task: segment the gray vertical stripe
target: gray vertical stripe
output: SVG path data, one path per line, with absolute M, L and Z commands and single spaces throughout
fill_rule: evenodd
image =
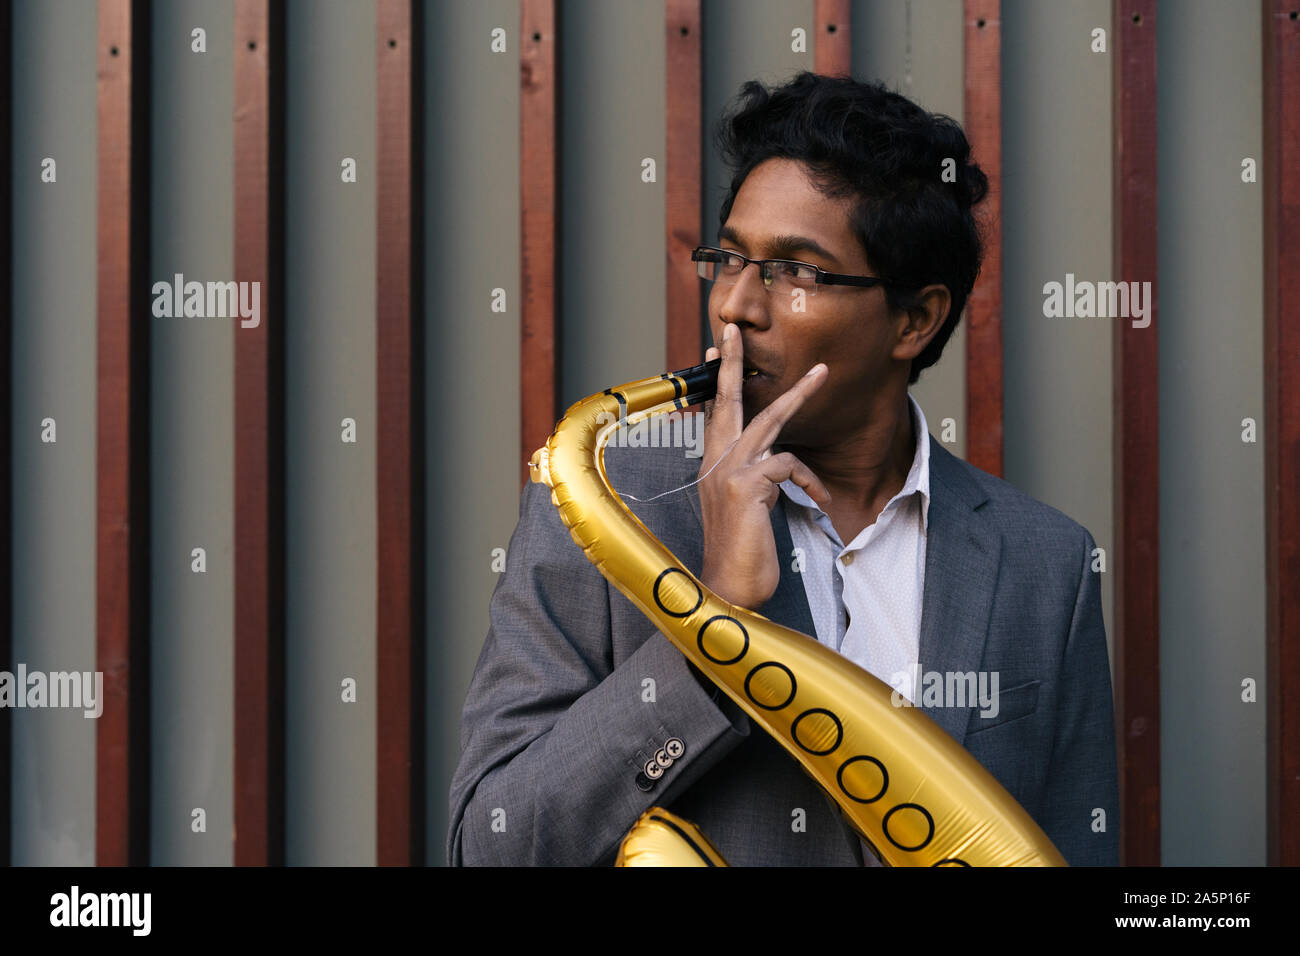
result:
M 1262 159 L 1261 10 L 1259 3 L 1199 1 L 1161 8 L 1158 20 L 1160 305 L 1161 604 L 1162 862 L 1166 866 L 1207 865 L 1261 866 L 1266 864 L 1265 797 L 1265 649 L 1262 223 L 1262 174 L 1253 185 L 1241 181 L 1243 158 Z M 1257 703 L 1242 702 L 1242 681 L 1250 677 L 1257 682 Z M 1257 422 L 1256 443 L 1241 442 L 1243 418 Z
M 34 670 L 95 670 L 96 277 L 96 69 L 97 21 L 95 0 L 17 1 L 13 5 L 13 184 L 13 281 L 13 606 L 14 660 Z M 95 722 L 76 710 L 48 709 L 13 712 L 13 862 L 18 865 L 93 865 L 95 858 Z M 57 162 L 57 183 L 41 183 L 41 163 L 47 156 Z M 41 442 L 42 421 L 48 417 L 57 423 L 57 443 Z
M 1004 477 L 1021 490 L 1055 507 L 1088 528 L 1107 555 L 1107 572 L 1101 578 L 1103 613 L 1110 647 L 1114 639 L 1111 414 L 1111 343 L 1116 319 L 1044 318 L 1044 283 L 1065 281 L 1068 272 L 1080 280 L 1111 280 L 1111 55 L 1090 52 L 1089 41 L 1093 27 L 1110 27 L 1111 5 L 1103 0 L 1060 5 L 1007 0 L 1002 4 L 1003 88 L 1015 94 L 1003 97 L 1004 233 Z
M 151 862 L 160 865 L 229 865 L 233 860 L 233 347 L 238 318 L 151 318 L 151 597 L 152 789 Z M 234 3 L 185 0 L 153 7 L 151 259 L 150 280 L 171 283 L 176 272 L 200 282 L 233 280 L 232 28 Z M 207 53 L 192 52 L 192 30 L 205 29 Z M 194 548 L 206 552 L 206 573 L 192 571 Z M 206 832 L 194 832 L 194 810 L 204 811 Z
M 293 0 L 287 8 L 286 413 L 287 448 L 286 639 L 286 859 L 290 864 L 371 865 L 375 862 L 376 743 L 375 692 L 376 485 L 375 462 L 375 36 L 374 3 L 343 0 Z M 356 160 L 356 183 L 341 181 L 343 159 Z M 356 681 L 356 703 L 343 702 L 341 688 L 347 678 Z M 356 422 L 356 444 L 342 442 L 342 420 Z
M 559 266 L 563 331 L 561 409 L 605 387 L 667 371 L 665 317 L 665 181 L 670 172 L 665 161 L 665 14 L 662 3 L 611 3 L 606 0 L 570 0 L 561 5 L 562 94 L 560 211 L 563 236 Z M 655 182 L 642 181 L 645 160 L 655 163 Z
M 426 560 L 428 729 L 427 759 L 428 826 L 427 863 L 444 863 L 448 791 L 459 753 L 459 723 L 469 678 L 489 628 L 488 603 L 499 576 L 492 568 L 492 550 L 506 548 L 517 518 L 520 489 L 519 434 L 519 0 L 486 0 L 472 4 L 432 3 L 425 12 L 425 246 L 425 350 L 427 482 Z M 490 44 L 494 28 L 505 30 L 506 52 L 493 53 Z M 492 312 L 493 289 L 504 289 L 506 312 Z

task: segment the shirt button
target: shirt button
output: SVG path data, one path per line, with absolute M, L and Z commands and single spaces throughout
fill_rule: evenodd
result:
M 850 566 L 853 562 L 854 556 L 854 552 L 849 552 L 841 558 L 842 563 L 846 566 Z

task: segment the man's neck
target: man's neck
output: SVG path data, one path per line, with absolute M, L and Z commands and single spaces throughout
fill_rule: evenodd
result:
M 781 450 L 790 450 L 819 477 L 832 496 L 832 509 L 869 516 L 871 522 L 887 502 L 903 488 L 915 457 L 917 444 L 909 400 L 905 391 L 900 395 L 882 395 L 870 408 L 859 429 L 840 440 L 817 447 L 782 445 Z

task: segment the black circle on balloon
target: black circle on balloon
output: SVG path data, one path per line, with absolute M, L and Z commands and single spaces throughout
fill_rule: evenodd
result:
M 842 725 L 838 717 L 830 711 L 824 708 L 813 708 L 803 712 L 797 716 L 791 726 L 791 735 L 797 744 L 808 753 L 816 755 L 826 755 L 832 753 L 842 743 L 843 730 Z M 803 743 L 798 737 L 797 728 L 800 722 L 805 718 L 815 714 L 824 714 L 832 720 L 836 729 L 836 735 L 834 743 L 828 748 L 824 750 L 814 750 Z
M 889 778 L 887 770 L 881 761 L 876 758 L 865 755 L 860 755 L 849 758 L 841 765 L 837 773 L 837 782 L 842 792 L 851 799 L 857 802 L 867 804 L 874 802 L 884 795 L 888 787 Z M 849 765 L 859 761 L 868 761 L 875 764 L 879 769 L 882 775 L 882 783 L 879 792 L 874 796 L 868 799 L 857 796 L 850 792 L 844 784 L 843 775 Z
M 654 584 L 653 593 L 655 601 L 659 608 L 672 617 L 683 618 L 690 616 L 700 607 L 703 601 L 703 594 L 698 585 L 681 568 L 669 567 L 659 574 Z M 688 610 L 684 612 L 677 612 L 669 609 L 660 598 L 660 590 L 664 577 L 671 573 L 682 574 L 695 589 L 697 595 L 695 604 Z
M 908 852 L 914 852 L 922 849 L 929 844 L 934 834 L 934 822 L 932 817 L 926 809 L 918 804 L 912 803 L 901 803 L 890 809 L 885 815 L 882 821 L 882 828 L 885 835 L 896 848 Z M 928 832 L 924 840 L 916 846 L 904 846 L 894 839 L 889 830 L 889 820 L 894 813 L 900 810 L 909 808 L 922 812 L 928 824 Z
M 945 866 L 957 866 L 970 868 L 970 864 L 958 858 L 946 858 L 931 865 L 934 867 Z
M 748 650 L 749 644 L 749 634 L 740 621 L 728 615 L 715 615 L 704 623 L 698 632 L 697 643 L 701 653 L 712 662 L 724 666 L 734 664 L 743 659 Z M 723 659 L 715 657 L 706 650 L 704 642 L 705 631 L 716 621 L 730 621 L 738 627 L 743 637 L 743 644 L 740 651 L 735 657 L 728 659 Z
M 746 694 L 755 705 L 766 710 L 778 711 L 785 708 L 793 701 L 796 694 L 796 679 L 790 668 L 780 662 L 768 661 L 755 666 L 749 673 L 745 679 L 744 688 Z M 777 667 L 786 673 L 790 682 L 790 693 L 786 700 L 779 704 L 771 705 L 760 702 L 751 691 L 750 682 L 762 668 Z

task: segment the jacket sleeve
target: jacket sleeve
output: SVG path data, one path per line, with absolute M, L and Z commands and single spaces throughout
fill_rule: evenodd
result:
M 1115 724 L 1106 637 L 1100 597 L 1099 574 L 1091 570 L 1094 539 L 1085 529 L 1081 577 L 1061 667 L 1055 737 L 1048 773 L 1044 829 L 1071 866 L 1118 866 L 1120 829 Z
M 621 838 L 646 808 L 668 803 L 749 735 L 749 719 L 724 695 L 711 695 L 684 656 L 646 619 L 641 646 L 614 668 L 609 586 L 564 527 L 544 485 L 528 482 L 521 494 L 520 518 L 507 550 L 506 571 L 498 581 L 490 603 L 488 635 L 470 683 L 462 715 L 460 757 L 449 791 L 448 865 L 590 865 L 612 862 Z M 686 748 L 646 791 L 649 778 L 638 778 L 646 761 L 672 737 Z

